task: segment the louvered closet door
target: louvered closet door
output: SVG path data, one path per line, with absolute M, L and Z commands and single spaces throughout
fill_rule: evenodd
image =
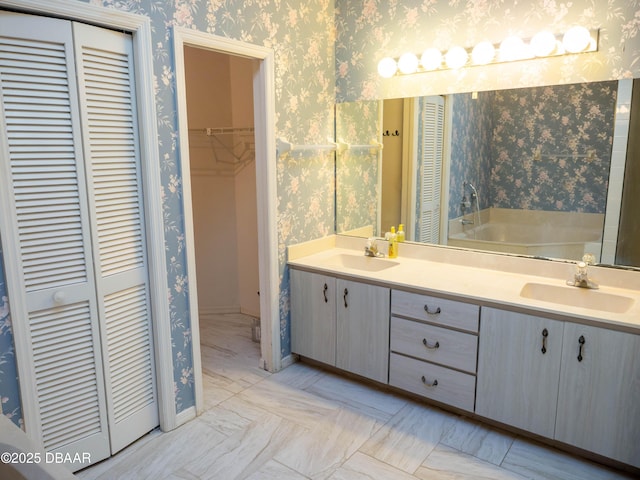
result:
M 444 134 L 444 98 L 439 96 L 421 98 L 422 133 L 421 131 L 422 148 L 421 204 L 420 211 L 420 242 L 439 243 L 440 228 L 441 186 Z
M 2 233 L 18 237 L 22 285 L 8 285 L 25 292 L 17 297 L 26 303 L 19 311 L 28 311 L 28 318 L 13 318 L 14 327 L 30 334 L 33 378 L 21 378 L 20 382 L 34 382 L 38 417 L 27 419 L 27 430 L 41 438 L 46 450 L 64 452 L 89 452 L 93 462 L 108 457 L 109 448 L 99 333 L 96 323 L 97 311 L 91 257 L 91 248 L 75 80 L 71 23 L 64 21 L 0 12 L 0 74 L 2 157 L 3 171 L 10 171 L 0 181 L 13 195 L 11 209 L 15 231 Z
M 132 42 L 129 35 L 76 23 L 74 27 L 80 101 L 83 105 L 82 118 L 93 237 L 94 264 L 103 343 L 109 425 L 112 453 L 116 452 L 157 426 L 159 422 L 155 380 L 143 210 L 142 187 L 140 179 L 140 158 L 135 107 Z

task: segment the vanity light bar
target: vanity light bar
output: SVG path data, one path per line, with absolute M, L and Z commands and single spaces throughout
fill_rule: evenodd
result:
M 546 31 L 541 31 L 529 39 L 524 40 L 516 36 L 510 36 L 506 38 L 499 44 L 493 44 L 487 41 L 481 42 L 471 48 L 464 48 L 460 46 L 453 46 L 445 53 L 433 47 L 425 49 L 420 58 L 412 52 L 405 53 L 397 59 L 390 57 L 383 58 L 378 64 L 378 73 L 386 79 L 398 74 L 410 74 L 441 70 L 456 69 L 473 66 L 494 64 L 515 61 L 598 51 L 599 29 L 590 30 L 581 26 L 574 26 L 562 34 L 556 34 Z

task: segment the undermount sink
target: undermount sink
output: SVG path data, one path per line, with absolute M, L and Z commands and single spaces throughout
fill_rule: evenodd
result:
M 388 259 L 376 257 L 369 257 L 364 255 L 346 254 L 336 254 L 328 259 L 327 263 L 336 266 L 371 272 L 376 272 L 392 268 L 400 263 Z
M 538 283 L 527 283 L 523 287 L 520 293 L 520 297 L 536 300 L 569 306 L 614 313 L 624 313 L 628 311 L 634 303 L 634 299 L 626 296 L 608 293 L 592 289 L 580 288 L 569 286 L 562 286 Z

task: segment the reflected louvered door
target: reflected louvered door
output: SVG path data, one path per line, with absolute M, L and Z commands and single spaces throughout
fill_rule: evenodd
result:
M 97 307 L 92 269 L 90 236 L 74 66 L 71 23 L 65 21 L 0 12 L 0 61 L 1 131 L 3 172 L 2 187 L 12 194 L 10 209 L 15 231 L 2 233 L 14 235 L 19 249 L 21 285 L 8 286 L 21 289 L 19 310 L 27 314 L 13 317 L 14 327 L 29 335 L 31 346 L 29 370 L 33 371 L 33 378 L 20 378 L 20 382 L 31 382 L 29 388 L 35 394 L 36 418 L 26 418 L 27 433 L 42 440 L 45 450 L 65 453 L 88 452 L 94 462 L 110 456 L 99 333 L 96 323 Z
M 156 393 L 144 225 L 140 159 L 135 108 L 132 42 L 129 35 L 80 24 L 74 24 L 80 102 L 84 105 L 82 117 L 93 239 L 94 265 L 103 344 L 109 427 L 112 453 L 116 452 L 159 425 Z
M 421 134 L 422 146 L 422 160 L 420 221 L 419 242 L 439 243 L 440 227 L 441 179 L 442 174 L 444 127 L 444 98 L 440 96 L 424 97 L 421 101 L 422 130 Z

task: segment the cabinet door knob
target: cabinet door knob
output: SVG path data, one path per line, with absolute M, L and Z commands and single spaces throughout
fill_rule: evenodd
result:
M 437 341 L 432 345 L 429 344 L 426 338 L 423 338 L 422 342 L 424 346 L 428 349 L 438 349 L 439 347 L 439 342 Z
M 433 382 L 428 382 L 425 377 L 426 376 L 422 376 L 421 379 L 423 384 L 428 387 L 436 387 L 438 384 L 438 382 L 436 378 Z
M 344 303 L 345 308 L 348 308 L 347 295 L 348 297 L 348 290 L 349 289 L 345 288 L 343 297 Z
M 327 293 L 328 287 L 328 286 L 325 282 L 324 284 L 323 291 L 324 298 L 324 302 L 327 303 L 328 301 Z
M 427 314 L 432 315 L 436 315 L 441 313 L 441 308 L 439 307 L 435 308 L 437 309 L 433 311 L 431 311 L 428 305 L 424 305 L 424 309 Z
M 580 363 L 583 359 L 583 349 L 584 345 L 586 342 L 585 337 L 581 335 L 579 338 L 578 343 L 579 341 L 579 350 L 577 358 Z
M 545 327 L 545 329 L 543 329 L 542 334 L 543 339 L 542 340 L 542 346 L 541 351 L 544 355 L 545 354 L 547 350 L 546 345 L 546 340 L 548 336 L 548 331 Z

